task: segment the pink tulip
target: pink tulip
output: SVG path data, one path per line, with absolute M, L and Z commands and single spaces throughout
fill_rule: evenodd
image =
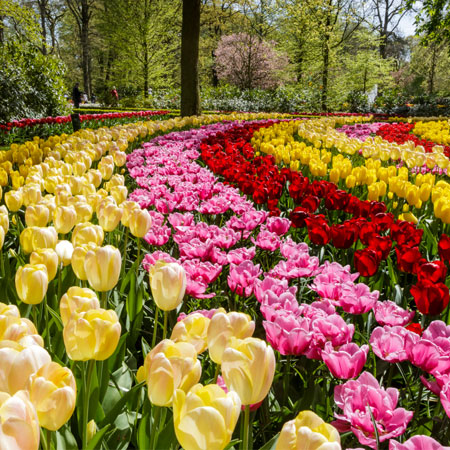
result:
M 351 380 L 335 387 L 334 398 L 338 407 L 343 410 L 343 414 L 335 414 L 338 420 L 332 423 L 339 431 L 352 431 L 356 436 L 361 444 L 375 449 L 377 445 L 372 417 L 376 424 L 380 442 L 402 435 L 406 429 L 414 413 L 401 408 L 396 408 L 398 401 L 399 391 L 394 388 L 382 389 L 375 378 L 368 372 L 363 372 L 357 380 Z
M 379 301 L 374 305 L 374 312 L 376 321 L 381 325 L 398 326 L 404 326 L 412 321 L 415 315 L 414 311 L 407 311 L 402 308 L 395 303 L 389 300 L 383 302 Z
M 289 237 L 283 241 L 280 246 L 280 251 L 283 257 L 287 259 L 294 259 L 299 254 L 303 254 L 305 253 L 309 255 L 309 249 L 306 243 L 296 243 Z
M 169 223 L 175 228 L 179 226 L 188 226 L 192 225 L 194 220 L 194 216 L 190 213 L 186 213 L 182 214 L 177 212 L 169 215 L 168 218 Z
M 389 327 L 388 325 L 383 327 L 376 327 L 373 331 L 370 338 L 370 343 L 375 354 L 380 358 L 391 363 L 395 363 L 407 360 L 408 356 L 406 350 L 406 336 L 410 336 L 411 341 L 415 341 L 416 342 L 420 340 L 419 336 L 399 326 Z
M 364 345 L 360 347 L 354 343 L 350 343 L 343 345 L 336 350 L 334 350 L 331 342 L 327 342 L 321 355 L 323 360 L 334 377 L 341 379 L 346 379 L 353 378 L 359 375 L 366 362 L 369 349 L 369 345 Z
M 275 296 L 278 296 L 285 292 L 289 292 L 295 298 L 297 290 L 297 286 L 289 287 L 287 280 L 275 278 L 275 277 L 266 276 L 263 280 L 256 279 L 254 283 L 254 292 L 257 299 L 260 303 L 263 303 L 270 290 Z
M 238 265 L 230 264 L 230 273 L 227 279 L 228 280 L 228 284 L 231 290 L 239 295 L 248 297 L 252 294 L 253 290 L 254 281 L 260 276 L 262 272 L 259 265 L 255 265 L 250 261 L 245 261 Z
M 394 440 L 389 440 L 389 450 L 450 450 L 450 447 L 444 447 L 431 437 L 422 435 L 417 435 L 412 437 L 402 444 Z
M 150 267 L 151 266 L 155 264 L 157 260 L 161 259 L 162 260 L 169 263 L 174 262 L 178 262 L 177 260 L 170 255 L 164 252 L 158 250 L 152 253 L 146 254 L 142 263 L 143 267 L 148 271 Z
M 229 251 L 227 255 L 227 259 L 230 264 L 232 263 L 236 265 L 238 265 L 244 261 L 248 260 L 252 260 L 255 256 L 256 252 L 256 248 L 255 247 L 245 248 L 247 247 L 242 247 Z
M 375 290 L 371 292 L 368 286 L 362 283 L 354 284 L 346 283 L 342 287 L 339 299 L 338 300 L 338 305 L 342 307 L 344 311 L 353 314 L 364 314 L 371 310 L 378 300 L 379 295 L 379 291 Z
M 273 252 L 278 249 L 281 243 L 279 236 L 275 233 L 271 232 L 267 230 L 263 230 L 259 232 L 259 233 L 256 239 L 251 238 L 251 240 L 255 245 L 264 250 L 267 250 Z
M 271 344 L 274 349 L 279 351 L 282 355 L 301 355 L 309 345 L 312 338 L 312 334 L 310 330 L 310 319 L 295 316 L 285 312 L 281 312 L 275 316 L 273 321 L 263 321 L 263 325 L 266 332 L 267 341 Z
M 276 217 L 269 217 L 266 222 L 266 226 L 269 231 L 275 233 L 279 236 L 282 236 L 288 232 L 291 225 L 291 224 L 290 220 L 286 218 Z

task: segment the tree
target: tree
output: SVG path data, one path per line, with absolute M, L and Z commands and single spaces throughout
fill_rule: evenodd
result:
M 286 55 L 275 51 L 275 47 L 273 43 L 269 43 L 261 40 L 256 36 L 242 33 L 222 37 L 216 51 L 216 60 L 218 77 L 228 82 L 237 86 L 242 90 L 258 88 L 274 88 L 282 83 L 282 74 L 286 69 L 288 65 L 288 60 Z
M 181 44 L 181 116 L 200 115 L 199 77 L 198 70 L 199 48 L 200 26 L 200 10 L 201 0 L 183 0 Z
M 85 92 L 88 96 L 90 98 L 92 91 L 91 68 L 91 59 L 90 30 L 90 26 L 93 13 L 95 0 L 66 0 L 67 5 L 75 20 L 78 28 L 78 35 L 80 40 L 83 78 L 83 87 Z

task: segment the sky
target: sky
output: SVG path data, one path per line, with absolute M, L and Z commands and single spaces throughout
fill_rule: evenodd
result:
M 415 29 L 415 15 L 410 13 L 403 17 L 399 25 L 399 29 L 405 37 L 409 36 L 414 35 Z

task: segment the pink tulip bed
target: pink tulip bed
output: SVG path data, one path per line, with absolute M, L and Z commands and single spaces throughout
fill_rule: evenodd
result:
M 152 217 L 152 227 L 145 237 L 148 251 L 142 265 L 149 271 L 159 260 L 182 265 L 186 274 L 186 296 L 177 314 L 168 317 L 168 330 L 185 327 L 200 315 L 212 320 L 219 308 L 249 314 L 255 322 L 254 336 L 263 339 L 276 351 L 276 367 L 269 392 L 259 403 L 251 405 L 250 428 L 254 448 L 274 448 L 283 425 L 305 410 L 311 410 L 339 431 L 342 448 L 401 449 L 438 449 L 450 442 L 450 326 L 445 325 L 446 315 L 422 317 L 422 326 L 412 321 L 421 319 L 416 312 L 391 300 L 383 289 L 375 290 L 357 279 L 360 275 L 334 253 L 302 242 L 306 235 L 292 224 L 281 200 L 275 213 L 252 201 L 229 183 L 214 175 L 200 158 L 202 142 L 214 143 L 215 136 L 238 135 L 240 130 L 253 124 L 223 123 L 182 132 L 176 132 L 151 140 L 128 156 L 127 169 L 137 185 L 130 198 L 149 210 Z M 227 368 L 223 381 L 220 368 L 203 347 L 199 355 L 202 365 L 201 381 L 205 384 L 217 381 L 226 390 L 233 387 L 225 383 L 232 378 Z M 383 124 L 376 123 L 364 126 L 340 129 L 353 137 L 366 138 Z M 247 374 L 249 384 L 262 382 L 250 377 L 266 377 L 271 368 L 261 361 L 257 372 Z M 151 331 L 152 314 L 148 312 L 143 319 L 143 328 Z M 169 423 L 171 414 L 169 409 L 160 423 L 161 429 Z M 251 160 L 253 150 L 241 143 L 242 150 Z M 237 440 L 241 436 L 238 423 L 233 436 Z M 254 130 L 271 123 L 253 123 Z M 138 442 L 141 446 L 146 439 L 143 432 Z M 331 444 L 322 448 L 341 448 Z

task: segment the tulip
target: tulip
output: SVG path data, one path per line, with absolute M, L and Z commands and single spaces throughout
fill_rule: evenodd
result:
M 123 210 L 122 219 L 121 217 L 121 222 L 125 227 L 129 227 L 129 221 L 131 214 L 135 209 L 139 209 L 140 211 L 140 205 L 136 202 L 127 200 L 122 203 L 121 206 Z
M 24 318 L 20 318 L 18 310 L 16 311 L 12 308 L 0 308 L 0 311 L 4 311 L 0 315 L 0 341 L 13 341 L 25 347 L 33 345 L 43 346 L 43 339 L 38 333 L 34 324 L 28 319 Z
M 72 206 L 58 206 L 55 210 L 53 220 L 56 231 L 61 234 L 66 234 L 70 232 L 75 225 L 77 220 L 77 214 L 75 208 Z
M 10 316 L 19 318 L 20 317 L 20 313 L 16 305 L 1 303 L 0 301 L 0 316 Z
M 45 227 L 49 220 L 49 209 L 46 205 L 40 204 L 31 205 L 26 208 L 25 217 L 25 222 L 28 227 L 36 226 L 41 227 Z
M 40 432 L 38 418 L 34 406 L 30 401 L 28 392 L 21 391 L 11 396 L 5 392 L 0 392 L 0 448 L 6 450 L 15 449 L 20 450 L 24 449 L 29 450 L 38 450 L 40 439 Z
M 339 432 L 331 425 L 326 423 L 317 415 L 314 412 L 305 410 L 299 413 L 296 418 L 284 424 L 277 442 L 276 450 L 293 450 L 300 449 L 323 450 L 341 450 L 340 439 Z
M 25 186 L 24 186 L 22 191 L 23 195 L 23 203 L 26 207 L 27 206 L 38 203 L 42 198 L 41 189 L 39 185 L 37 184 L 30 184 Z
M 222 375 L 228 389 L 237 392 L 243 405 L 248 405 L 257 403 L 263 400 L 268 393 L 271 386 L 275 370 L 275 358 L 273 350 L 267 343 L 260 339 L 252 338 L 239 339 L 231 337 L 222 357 Z
M 63 264 L 63 266 L 67 266 L 67 265 L 71 264 L 71 260 L 73 252 L 73 246 L 71 242 L 66 240 L 60 240 L 57 244 L 55 248 L 55 250 L 58 256 L 60 264 Z
M 443 446 L 434 439 L 428 436 L 422 435 L 415 435 L 406 441 L 402 444 L 392 439 L 389 442 L 389 450 L 421 450 L 419 449 L 428 450 L 450 450 L 450 446 Z
M 30 395 L 30 399 L 36 410 L 40 426 L 49 430 L 55 431 L 68 421 L 74 412 L 76 401 L 76 384 L 74 376 L 70 369 L 61 366 L 55 362 L 50 362 L 42 367 L 30 377 L 28 388 Z
M 57 233 L 54 227 L 30 227 L 23 230 L 20 236 L 20 245 L 24 253 L 28 254 L 39 249 L 48 248 L 54 249 L 56 245 L 58 238 Z
M 16 212 L 22 207 L 23 203 L 23 195 L 21 190 L 12 190 L 5 193 L 4 197 L 5 203 L 10 212 Z
M 128 188 L 127 190 L 126 186 L 118 185 L 120 186 L 115 186 L 111 187 L 110 192 L 111 196 L 112 196 L 118 205 L 119 205 L 125 201 L 127 197 L 128 193 Z
M 74 313 L 64 327 L 63 336 L 66 351 L 69 358 L 76 361 L 99 360 L 105 360 L 111 356 L 114 352 L 120 339 L 121 327 L 116 313 L 112 310 L 100 309 L 92 309 L 78 314 Z
M 149 230 L 152 224 L 152 220 L 150 215 L 147 210 L 135 209 L 129 214 L 129 224 L 130 232 L 136 237 L 141 238 L 145 236 Z
M 176 342 L 189 342 L 194 346 L 198 354 L 202 353 L 207 347 L 207 335 L 208 327 L 210 324 L 210 319 L 199 313 L 195 313 L 187 316 L 176 324 L 172 331 L 170 339 Z
M 353 378 L 359 375 L 363 367 L 366 362 L 369 349 L 369 345 L 364 345 L 360 347 L 354 343 L 343 344 L 338 350 L 334 350 L 331 342 L 327 342 L 323 351 L 322 352 L 322 358 L 323 360 L 334 377 L 341 379 L 346 379 Z
M 60 304 L 60 314 L 63 325 L 65 326 L 70 319 L 73 313 L 80 313 L 95 309 L 99 309 L 100 307 L 99 301 L 96 294 L 90 289 L 73 286 L 61 297 Z
M 51 362 L 51 358 L 49 354 L 45 349 L 38 345 L 30 345 L 26 347 L 14 341 L 5 340 L 0 342 L 0 358 L 1 362 L 0 369 L 0 391 L 7 392 L 12 395 L 18 391 L 26 388 L 29 376 L 36 372 L 39 368 L 46 364 Z
M 57 272 L 59 260 L 58 255 L 54 249 L 48 248 L 43 248 L 35 250 L 30 256 L 30 264 L 34 265 L 41 264 L 45 265 L 47 269 L 48 279 L 49 282 L 55 278 Z
M 77 224 L 74 229 L 72 233 L 72 243 L 74 248 L 80 246 L 84 244 L 93 243 L 97 246 L 101 246 L 103 242 L 104 238 L 104 234 L 103 230 L 99 225 L 95 225 L 89 222 L 84 222 L 86 223 Z
M 0 207 L 0 227 L 2 227 L 4 231 L 4 235 L 5 234 L 8 232 L 9 228 L 9 216 L 7 208 L 3 205 L 1 206 Z
M 239 417 L 241 403 L 238 395 L 234 392 L 225 393 L 216 383 L 205 386 L 196 383 L 187 394 L 182 390 L 178 389 L 174 396 L 173 405 L 174 427 L 178 441 L 185 450 L 222 450 L 228 445 Z
M 113 203 L 109 203 L 104 206 L 100 208 L 97 214 L 98 218 L 99 225 L 103 228 L 104 231 L 110 232 L 114 230 L 118 225 L 122 216 L 122 209 Z
M 145 359 L 143 368 L 139 369 L 138 379 L 145 379 L 147 384 L 149 400 L 155 405 L 162 406 L 171 406 L 176 389 L 180 389 L 186 392 L 199 381 L 201 374 L 201 365 L 197 358 L 197 352 L 192 344 L 185 342 L 174 342 L 168 339 L 164 339 L 148 353 Z
M 177 308 L 183 299 L 186 287 L 186 276 L 184 268 L 180 265 L 176 263 L 167 263 L 161 260 L 158 260 L 155 265 L 151 266 L 149 271 L 150 283 L 153 298 L 157 306 L 164 311 L 169 311 Z
M 122 167 L 126 162 L 126 153 L 121 151 L 116 151 L 113 156 L 115 165 L 118 167 Z
M 91 220 L 93 213 L 93 208 L 88 203 L 83 201 L 79 201 L 73 205 L 77 215 L 76 222 L 76 224 L 88 222 Z
M 121 266 L 121 255 L 119 250 L 111 245 L 108 245 L 104 247 L 99 247 L 94 250 L 89 250 L 86 255 L 84 267 L 89 283 L 96 291 L 105 292 L 114 288 L 118 282 Z
M 81 245 L 74 248 L 72 255 L 71 262 L 72 268 L 74 272 L 78 279 L 83 280 L 87 280 L 87 276 L 85 270 L 85 266 L 84 268 L 86 254 L 91 250 L 94 250 L 98 247 L 95 243 L 91 242 L 90 243 Z
M 41 264 L 27 264 L 18 268 L 15 277 L 15 284 L 18 295 L 21 301 L 28 304 L 35 305 L 41 303 L 47 293 L 48 283 L 48 273 L 45 265 Z
M 233 312 L 226 313 L 225 310 L 219 310 L 212 318 L 207 333 L 207 341 L 210 358 L 217 364 L 221 364 L 223 354 L 230 338 L 234 337 L 239 339 L 243 339 L 252 336 L 255 328 L 255 323 L 248 314 Z

